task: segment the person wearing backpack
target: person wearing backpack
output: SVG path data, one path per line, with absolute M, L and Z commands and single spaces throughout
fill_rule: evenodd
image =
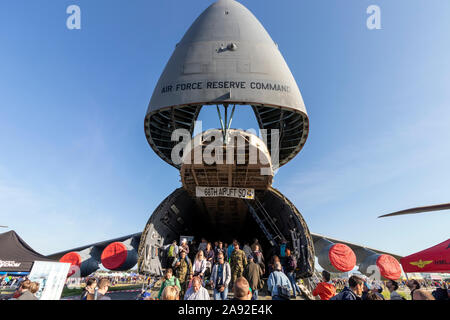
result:
M 291 282 L 287 276 L 281 271 L 282 267 L 280 262 L 276 262 L 274 265 L 274 271 L 270 274 L 267 282 L 268 290 L 271 294 L 273 300 L 290 300 L 290 293 L 292 289 Z
M 185 251 L 180 251 L 180 257 L 174 261 L 174 265 L 173 265 L 176 276 L 178 278 L 181 289 L 180 296 L 183 297 L 190 281 L 193 277 L 192 264 L 190 260 L 187 256 Z
M 161 284 L 160 290 L 159 290 L 157 298 L 158 300 L 161 299 L 162 294 L 165 288 L 167 287 L 174 286 L 178 288 L 179 292 L 181 292 L 181 286 L 179 280 L 173 275 L 173 271 L 170 267 L 169 270 L 168 268 Z

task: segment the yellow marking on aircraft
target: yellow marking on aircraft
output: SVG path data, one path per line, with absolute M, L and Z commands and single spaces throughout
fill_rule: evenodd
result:
M 425 267 L 427 265 L 433 262 L 433 260 L 427 261 L 422 261 L 421 259 L 418 261 L 414 262 L 410 262 L 410 264 L 416 266 L 421 269 Z

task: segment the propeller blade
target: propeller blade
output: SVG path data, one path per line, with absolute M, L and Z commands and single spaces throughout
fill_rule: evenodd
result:
M 0 228 L 8 228 L 8 226 L 1 226 L 0 224 Z
M 440 204 L 436 205 L 428 206 L 413 208 L 396 212 L 384 215 L 377 217 L 380 218 L 394 216 L 410 214 L 415 214 L 419 213 L 437 211 L 446 210 L 450 209 L 450 203 L 445 203 L 447 204 Z

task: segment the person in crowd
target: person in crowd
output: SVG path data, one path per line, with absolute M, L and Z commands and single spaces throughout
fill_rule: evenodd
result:
M 245 253 L 247 257 L 247 260 L 251 255 L 252 257 L 252 250 L 248 242 L 247 241 L 244 245 L 243 249 L 242 249 Z
M 263 276 L 263 272 L 259 264 L 255 263 L 252 255 L 250 255 L 249 258 L 248 263 L 245 269 L 244 276 L 248 281 L 252 292 L 252 300 L 257 300 L 258 298 L 258 291 L 262 289 L 264 284 L 262 279 L 261 277 Z
M 214 262 L 215 254 L 211 244 L 212 243 L 208 243 L 205 250 L 204 254 L 206 261 L 206 267 L 208 271 L 208 273 L 211 273 L 212 267 L 214 264 Z
M 230 260 L 231 270 L 232 275 L 231 280 L 231 282 L 233 285 L 237 278 L 242 277 L 246 266 L 247 266 L 247 259 L 246 255 L 243 250 L 240 250 L 239 242 L 235 242 L 234 245 L 234 249 L 232 252 Z
M 161 296 L 161 300 L 179 300 L 179 294 L 180 292 L 179 287 L 175 286 L 166 286 L 162 292 Z
M 377 283 L 373 283 L 372 286 L 372 292 L 374 292 L 381 300 L 385 300 L 384 296 L 382 295 L 383 289 L 382 285 L 381 285 Z
M 27 291 L 30 287 L 31 281 L 27 279 L 25 279 L 20 285 L 19 287 L 13 295 L 12 298 L 15 299 L 19 298 L 22 294 L 23 293 Z
M 23 276 L 19 277 L 18 282 L 17 281 L 16 285 L 19 289 L 23 281 L 27 280 L 27 278 L 25 277 L 21 277 Z
M 393 280 L 389 280 L 386 285 L 386 286 L 390 293 L 390 300 L 404 300 L 404 298 L 400 296 L 397 292 L 399 286 L 397 282 Z
M 217 247 L 215 249 L 215 262 L 218 262 L 218 257 L 219 253 L 223 253 L 224 254 L 224 258 L 226 261 L 226 250 L 223 246 L 223 242 L 221 241 L 219 241 Z
M 291 283 L 289 279 L 282 271 L 282 267 L 280 262 L 276 262 L 273 267 L 274 268 L 273 272 L 269 276 L 267 282 L 268 290 L 271 294 L 273 300 L 290 300 L 290 292 L 292 289 Z
M 268 273 L 271 274 L 275 269 L 274 270 L 274 266 L 276 263 L 280 263 L 281 264 L 280 258 L 276 255 L 272 256 L 271 260 L 268 265 Z M 284 272 L 284 269 L 281 270 Z
M 190 252 L 188 254 L 189 260 L 190 258 L 192 262 L 194 260 L 198 252 L 197 247 L 197 241 L 194 239 L 193 239 L 189 246 L 190 250 Z
M 90 278 L 86 281 L 86 285 L 80 297 L 80 300 L 86 300 L 89 293 L 90 294 L 94 294 L 97 286 L 97 280 L 94 278 Z
M 319 283 L 313 291 L 313 296 L 319 296 L 321 300 L 328 300 L 336 295 L 336 288 L 330 280 L 331 280 L 331 276 L 329 272 L 323 269 L 322 274 L 322 282 Z
M 283 240 L 279 247 L 279 257 L 281 261 L 282 266 L 284 267 L 285 265 L 286 255 L 287 241 L 285 240 Z
M 180 255 L 183 250 L 187 255 L 188 255 L 190 251 L 187 241 L 187 239 L 183 239 L 181 243 L 181 244 L 178 249 Z
M 380 296 L 380 295 L 376 293 L 378 292 L 370 291 L 367 295 L 365 299 L 366 300 L 384 300 L 384 298 Z
M 174 286 L 177 287 L 179 292 L 181 291 L 181 288 L 179 280 L 173 275 L 173 271 L 171 268 L 167 269 L 167 270 L 159 291 L 157 298 L 160 299 L 165 288 L 170 286 Z
M 38 291 L 40 287 L 40 283 L 38 282 L 32 282 L 30 286 L 30 289 L 29 289 L 31 293 L 35 296 L 35 295 Z
M 204 254 L 202 250 L 199 250 L 197 254 L 194 261 L 193 268 L 193 275 L 195 276 L 199 276 L 202 280 L 204 277 L 204 275 L 206 271 L 207 262 L 204 256 Z
M 285 252 L 286 256 L 285 263 L 285 270 L 286 274 L 291 282 L 291 283 L 293 290 L 293 294 L 294 300 L 296 297 L 297 292 L 300 296 L 301 295 L 301 291 L 296 281 L 295 272 L 295 271 L 297 267 L 297 261 L 293 255 L 292 254 L 290 249 L 286 248 Z
M 233 300 L 251 300 L 252 298 L 252 293 L 248 282 L 244 277 L 240 277 L 236 279 L 236 280 L 233 287 L 233 292 L 234 296 Z
M 233 239 L 233 242 L 228 246 L 227 250 L 227 254 L 228 260 L 231 260 L 231 257 L 232 253 L 234 250 L 235 243 L 237 243 L 237 240 L 235 239 Z
M 223 248 L 224 246 L 224 256 L 225 260 L 229 262 L 228 249 L 229 246 L 228 243 L 224 243 Z
M 9 282 L 9 286 L 12 287 L 14 287 L 18 280 L 18 278 L 14 277 L 13 276 L 12 281 Z
M 184 296 L 184 293 L 189 282 L 192 279 L 193 275 L 192 268 L 192 264 L 190 260 L 186 255 L 186 251 L 182 251 L 180 252 L 180 256 L 174 263 L 174 268 L 177 279 L 178 278 L 181 290 L 180 292 L 181 296 Z
M 108 296 L 106 296 L 106 294 L 108 291 L 110 285 L 110 281 L 106 278 L 102 278 L 98 283 L 98 285 L 97 296 L 95 300 L 110 300 L 112 299 Z
M 450 291 L 444 283 L 441 287 L 436 288 L 432 293 L 432 294 L 436 301 L 437 300 L 450 300 Z
M 205 238 L 201 238 L 201 243 L 199 245 L 197 250 L 198 252 L 201 251 L 205 252 L 207 247 L 207 243 L 208 243 L 206 239 Z
M 434 296 L 429 291 L 421 289 L 422 290 L 419 290 L 415 291 L 415 296 L 414 300 L 435 300 Z
M 138 296 L 137 300 L 154 300 L 151 297 L 151 289 L 146 289 L 148 290 L 142 290 L 140 295 Z
M 262 254 L 263 251 L 261 246 L 258 240 L 259 239 L 254 238 L 253 241 L 253 245 L 252 243 L 251 248 L 253 252 L 256 251 L 257 248 L 255 247 L 258 246 L 258 252 L 259 250 Z M 256 263 L 256 260 L 255 261 Z
M 431 293 L 425 289 L 421 289 L 421 284 L 416 280 L 409 280 L 407 283 L 407 287 L 410 289 L 411 293 L 411 299 L 414 300 L 435 300 L 435 299 Z
M 340 293 L 330 299 L 331 300 L 362 300 L 361 296 L 363 292 L 364 284 L 364 279 L 358 276 L 354 275 L 353 275 L 349 278 L 348 282 L 349 286 L 344 288 Z
M 265 270 L 264 259 L 264 257 L 261 251 L 260 252 L 260 247 L 257 243 L 256 245 L 252 246 L 252 254 L 255 263 L 259 264 L 264 273 Z
M 420 290 L 421 286 L 417 280 L 409 280 L 406 284 L 408 288 L 409 288 L 411 292 L 410 291 L 411 296 L 411 300 L 418 300 L 418 296 L 416 295 L 415 294 L 416 290 Z
M 110 280 L 107 278 L 103 278 L 98 281 L 97 288 L 98 289 L 93 292 L 95 293 L 88 293 L 86 299 L 87 300 L 111 300 L 111 298 L 107 296 L 106 295 L 111 284 Z
M 213 246 L 214 253 L 218 247 L 218 245 L 219 241 L 215 241 L 214 244 L 214 248 Z
M 11 277 L 5 276 L 2 281 L 1 284 L 1 286 L 7 286 L 11 279 Z
M 192 285 L 186 292 L 185 297 L 184 295 L 184 300 L 210 300 L 210 297 L 208 291 L 202 286 L 202 282 L 201 278 L 196 276 L 197 277 L 193 277 L 192 281 Z
M 171 245 L 168 246 L 167 251 L 167 268 L 170 268 L 173 264 L 174 261 L 177 257 L 179 253 L 179 247 L 177 246 L 177 242 L 178 241 L 174 240 Z
M 211 286 L 214 291 L 214 300 L 227 300 L 228 292 L 228 287 L 231 280 L 231 269 L 229 263 L 225 260 L 223 252 L 219 252 L 217 257 L 218 261 L 213 267 L 210 280 Z
M 372 285 L 371 285 L 367 282 L 367 278 L 366 281 L 364 281 L 363 291 L 361 295 L 361 300 L 366 300 L 368 293 L 372 291 Z
M 38 300 L 38 299 L 35 295 L 35 294 L 39 289 L 39 283 L 35 282 L 32 282 L 28 280 L 29 282 L 27 285 L 22 287 L 22 291 L 21 295 L 16 299 L 19 300 Z

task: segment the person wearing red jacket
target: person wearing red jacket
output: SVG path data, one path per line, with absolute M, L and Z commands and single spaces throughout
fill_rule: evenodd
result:
M 324 269 L 322 273 L 323 281 L 324 282 L 320 282 L 316 287 L 313 292 L 314 297 L 315 296 L 319 295 L 322 301 L 323 300 L 328 300 L 333 297 L 334 297 L 336 293 L 336 289 L 335 287 L 330 281 L 331 276 L 330 273 L 325 270 Z

